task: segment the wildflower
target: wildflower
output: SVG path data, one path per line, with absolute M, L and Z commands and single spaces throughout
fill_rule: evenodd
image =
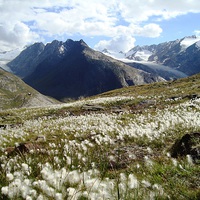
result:
M 7 176 L 6 177 L 8 181 L 12 181 L 14 178 L 13 174 L 9 173 L 5 175 Z
M 33 189 L 30 189 L 29 193 L 32 197 L 36 197 L 37 195 L 37 191 Z
M 177 167 L 177 160 L 173 158 L 172 157 L 172 162 L 175 167 Z
M 191 156 L 192 155 L 188 155 L 186 156 L 187 160 L 187 161 L 189 165 L 193 165 L 193 160 Z
M 1 188 L 1 193 L 4 195 L 8 195 L 9 188 L 7 187 L 9 186 L 6 186 Z
M 138 187 L 138 183 L 137 179 L 133 174 L 129 174 L 128 179 L 128 185 L 130 189 L 132 189 Z
M 26 163 L 22 163 L 22 171 L 28 175 L 30 174 L 30 168 Z
M 158 190 L 161 195 L 165 194 L 164 193 L 164 191 L 161 185 L 157 184 L 154 184 L 152 187 L 153 189 Z
M 62 200 L 63 198 L 61 193 L 56 193 L 55 195 L 55 199 L 58 200 Z
M 151 159 L 150 160 L 148 156 L 144 156 L 145 164 L 150 167 L 154 166 L 153 165 L 153 163 Z
M 76 189 L 71 187 L 67 188 L 67 191 L 69 196 L 73 196 L 76 192 Z
M 141 182 L 144 186 L 148 188 L 152 186 L 151 185 L 150 182 L 146 181 L 147 180 L 142 180 L 142 182 Z
M 46 198 L 42 197 L 44 196 L 40 194 L 37 199 L 38 200 L 44 200 Z
M 167 152 L 166 156 L 167 154 L 167 158 L 168 156 L 170 159 L 171 156 L 169 152 Z
M 32 200 L 32 197 L 28 195 L 27 197 L 26 195 L 26 200 Z

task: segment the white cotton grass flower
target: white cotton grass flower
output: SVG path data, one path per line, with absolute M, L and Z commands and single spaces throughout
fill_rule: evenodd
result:
M 167 154 L 166 154 L 169 159 L 171 156 L 171 155 L 168 151 Z
M 5 195 L 9 195 L 8 194 L 9 189 L 8 186 L 4 186 L 6 187 L 2 187 L 1 190 L 1 194 Z
M 127 180 L 127 178 L 125 174 L 124 173 L 120 173 L 120 181 L 122 182 L 126 182 Z
M 41 193 L 37 198 L 37 200 L 45 200 L 47 198 L 44 198 L 44 197 Z
M 152 154 L 153 152 L 153 151 L 150 147 L 146 147 L 148 148 L 146 149 L 149 154 Z
M 19 143 L 16 142 L 15 145 L 16 148 L 19 147 Z
M 145 186 L 144 187 L 148 188 L 151 187 L 151 183 L 148 181 L 144 180 L 143 179 L 141 183 Z
M 193 165 L 193 160 L 191 155 L 186 155 L 187 161 L 189 165 Z
M 136 166 L 137 168 L 138 170 L 140 168 L 140 164 L 138 162 Z
M 63 200 L 63 195 L 60 193 L 56 193 L 55 196 L 55 200 Z
M 153 189 L 159 191 L 159 194 L 162 195 L 164 194 L 164 190 L 161 185 L 157 184 L 154 184 L 152 187 Z
M 33 189 L 30 189 L 29 194 L 31 196 L 35 198 L 36 198 L 37 194 L 37 191 Z
M 20 191 L 22 184 L 20 179 L 15 179 L 14 181 L 9 184 L 9 186 L 4 187 L 3 186 L 1 190 L 2 194 L 6 195 L 10 198 L 13 198 L 20 193 Z
M 178 165 L 178 163 L 176 159 L 173 158 L 171 159 L 174 166 L 177 167 Z
M 125 192 L 127 188 L 126 183 L 125 182 L 121 182 L 120 184 L 119 182 L 118 188 L 119 186 L 120 193 L 125 193 Z
M 144 156 L 144 158 L 146 166 L 151 167 L 153 166 L 153 162 L 148 156 Z
M 25 199 L 28 200 L 32 200 L 32 197 L 28 195 L 28 197 L 27 195 Z
M 22 171 L 23 172 L 28 175 L 30 175 L 30 168 L 26 163 L 22 163 L 21 167 Z
M 76 191 L 76 189 L 71 187 L 67 188 L 67 190 L 68 196 L 73 197 L 75 195 Z
M 12 181 L 14 178 L 13 174 L 9 173 L 6 174 L 6 178 L 8 181 Z
M 129 174 L 128 179 L 128 186 L 130 189 L 137 188 L 138 187 L 138 183 L 137 179 L 133 174 Z

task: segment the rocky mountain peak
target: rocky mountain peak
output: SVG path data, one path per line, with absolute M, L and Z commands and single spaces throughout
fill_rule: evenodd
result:
M 27 73 L 24 77 L 24 81 L 42 93 L 56 98 L 60 100 L 66 98 L 77 98 L 81 96 L 89 96 L 125 86 L 141 84 L 162 80 L 161 78 L 135 69 L 121 62 L 107 56 L 88 47 L 88 46 L 83 40 L 75 41 L 69 39 L 65 42 L 55 40 L 52 42 L 47 44 L 41 53 L 34 57 L 30 58 L 32 66 L 31 73 Z M 30 61 L 26 67 L 19 69 L 19 73 L 26 70 L 30 67 Z

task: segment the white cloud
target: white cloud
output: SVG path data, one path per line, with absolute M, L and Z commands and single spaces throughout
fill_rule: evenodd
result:
M 13 24 L 5 23 L 2 25 L 0 25 L 0 46 L 3 47 L 1 46 L 5 47 L 1 49 L 7 50 L 11 49 L 16 48 L 19 46 L 23 46 L 27 44 L 27 42 L 32 42 L 39 37 L 36 33 L 30 31 L 30 29 L 28 26 L 21 22 L 16 22 L 16 24 Z
M 131 27 L 133 31 L 133 35 L 141 36 L 152 37 L 152 38 L 160 36 L 160 35 L 162 32 L 162 30 L 160 26 L 156 24 L 151 23 L 144 26 L 145 27 L 140 27 L 133 25 L 130 26 L 130 29 Z
M 134 45 L 135 41 L 135 38 L 128 35 L 122 35 L 124 36 L 119 36 L 115 37 L 110 40 L 104 40 L 100 41 L 96 46 L 95 44 L 95 49 L 99 50 L 100 51 L 104 50 L 105 49 L 116 52 L 120 52 L 121 51 L 126 52 L 131 49 Z
M 123 18 L 132 23 L 146 21 L 150 18 L 148 17 L 154 16 L 161 20 L 173 18 L 178 16 L 181 15 L 191 12 L 195 13 L 200 12 L 200 1 L 198 0 L 179 0 L 178 2 L 174 0 L 175 1 L 169 0 L 133 0 L 125 0 L 127 1 L 120 2 L 119 6 L 121 15 L 123 16 Z
M 157 24 L 149 24 L 142 27 L 135 25 L 131 24 L 129 27 L 125 27 L 121 26 L 115 27 L 115 32 L 113 29 L 113 38 L 109 40 L 101 40 L 96 46 L 95 44 L 95 49 L 101 51 L 105 49 L 116 52 L 120 52 L 121 51 L 126 52 L 132 48 L 134 47 L 135 40 L 134 36 L 141 36 L 152 37 L 157 37 L 161 34 L 162 30 Z
M 57 1 L 53 0 L 36 0 L 32 1 L 22 0 L 0 0 L 0 11 L 1 15 L 0 22 L 0 47 L 12 45 L 23 45 L 28 42 L 45 38 L 46 35 L 51 36 L 70 36 L 74 34 L 78 34 L 84 36 L 101 36 L 113 38 L 106 42 L 100 42 L 103 43 L 111 43 L 117 40 L 116 38 L 133 38 L 136 36 L 157 37 L 161 35 L 162 29 L 156 22 L 156 21 L 166 20 L 191 12 L 195 13 L 200 12 L 200 0 L 179 0 L 177 5 L 177 1 L 167 0 L 115 0 L 89 0 L 85 1 L 81 0 L 61 0 Z M 155 19 L 154 23 L 147 21 L 152 17 L 156 18 Z
M 195 30 L 194 33 L 197 37 L 200 37 L 200 30 Z

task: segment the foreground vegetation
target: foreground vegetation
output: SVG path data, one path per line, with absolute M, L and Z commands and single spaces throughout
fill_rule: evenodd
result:
M 64 104 L 47 107 L 25 108 L 0 111 L 0 118 L 1 127 L 0 132 L 0 199 L 68 199 L 72 200 L 79 199 L 151 199 L 200 199 L 200 169 L 198 160 L 194 161 L 190 156 L 171 158 L 171 148 L 176 139 L 180 138 L 187 133 L 200 132 L 200 86 L 199 75 L 185 79 L 170 82 L 131 87 L 113 91 L 94 97 Z

